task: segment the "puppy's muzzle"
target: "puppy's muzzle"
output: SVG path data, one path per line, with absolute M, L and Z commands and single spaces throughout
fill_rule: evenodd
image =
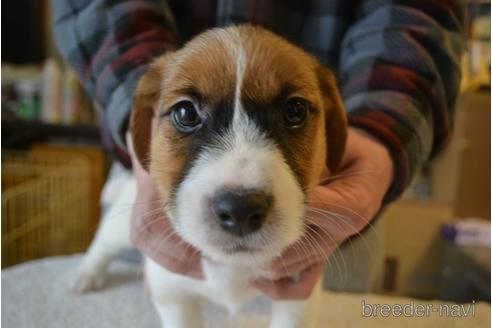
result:
M 234 235 L 242 237 L 259 230 L 262 226 L 272 207 L 273 197 L 269 194 L 263 191 L 238 189 L 234 190 L 226 189 L 217 192 L 212 199 L 212 206 L 214 214 L 223 230 Z

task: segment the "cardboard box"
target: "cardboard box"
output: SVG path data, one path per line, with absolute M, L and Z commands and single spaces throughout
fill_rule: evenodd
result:
M 490 220 L 490 164 L 490 95 L 487 91 L 462 94 L 458 101 L 454 123 L 453 136 L 449 146 L 431 162 L 431 172 L 430 176 L 433 201 L 448 205 L 453 208 L 453 215 L 458 218 L 476 217 Z
M 466 142 L 461 159 L 456 194 L 454 204 L 454 215 L 458 218 L 476 217 L 490 220 L 491 197 L 490 188 L 491 174 L 490 148 L 491 150 L 490 135 L 491 105 L 489 92 L 482 92 L 478 93 L 469 93 L 462 96 L 458 109 L 464 112 L 464 138 Z
M 382 292 L 394 295 L 403 295 L 421 298 L 433 298 L 437 295 L 441 273 L 443 246 L 443 241 L 441 237 L 441 228 L 442 224 L 451 220 L 452 216 L 452 209 L 439 203 L 407 200 L 400 200 L 390 205 L 381 218 L 383 226 L 385 249 L 386 266 L 383 279 Z

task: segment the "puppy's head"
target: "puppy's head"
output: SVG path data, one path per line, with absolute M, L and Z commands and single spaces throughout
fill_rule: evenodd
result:
M 166 55 L 155 61 L 140 81 L 136 92 L 131 121 L 132 136 L 136 154 L 143 166 L 150 171 L 165 203 L 166 211 L 177 232 L 205 255 L 220 261 L 249 263 L 269 260 L 298 239 L 304 232 L 304 212 L 309 192 L 318 182 L 323 170 L 335 171 L 342 157 L 346 136 L 346 120 L 334 78 L 331 73 L 308 54 L 268 31 L 250 26 L 209 30 L 193 39 L 180 50 Z

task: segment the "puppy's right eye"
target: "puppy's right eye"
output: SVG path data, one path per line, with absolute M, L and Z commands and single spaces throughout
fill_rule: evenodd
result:
M 191 101 L 186 100 L 180 102 L 176 104 L 172 107 L 172 117 L 174 125 L 179 131 L 187 133 L 191 132 L 198 128 L 202 122 L 202 119 L 199 114 L 195 106 Z
M 285 106 L 283 114 L 283 118 L 285 125 L 291 128 L 297 128 L 301 126 L 306 121 L 308 113 L 309 105 L 304 99 L 296 97 L 289 100 Z

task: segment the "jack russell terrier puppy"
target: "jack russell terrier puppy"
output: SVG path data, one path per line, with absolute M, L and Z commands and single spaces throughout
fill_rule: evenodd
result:
M 264 29 L 247 25 L 213 29 L 194 38 L 178 51 L 168 53 L 156 60 L 139 82 L 135 95 L 130 126 L 135 154 L 144 168 L 149 171 L 162 198 L 162 206 L 176 233 L 202 253 L 202 264 L 205 280 L 199 280 L 171 272 L 146 257 L 145 273 L 154 303 L 164 327 L 199 327 L 202 323 L 199 301 L 207 299 L 234 311 L 260 292 L 249 284 L 258 271 L 303 236 L 306 231 L 305 214 L 311 190 L 317 185 L 324 170 L 335 172 L 344 152 L 347 127 L 345 114 L 333 74 L 310 55 L 278 36 Z M 90 248 L 79 268 L 71 286 L 74 291 L 80 292 L 101 287 L 108 263 L 121 249 L 130 245 L 129 231 L 130 215 L 115 215 L 119 210 L 113 210 L 106 215 Z M 271 328 L 312 327 L 316 325 L 318 299 L 321 287 L 319 282 L 308 300 L 273 301 Z M 126 203 L 134 201 L 136 187 L 133 182 L 119 197 Z

